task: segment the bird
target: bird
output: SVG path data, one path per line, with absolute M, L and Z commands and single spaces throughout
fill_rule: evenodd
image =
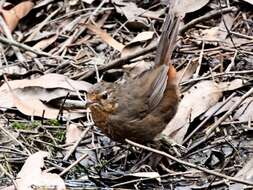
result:
M 170 8 L 168 13 L 166 14 L 161 35 L 156 52 L 155 62 L 154 67 L 146 71 L 135 78 L 126 78 L 125 83 L 111 83 L 103 81 L 95 84 L 92 90 L 87 95 L 87 104 L 91 112 L 92 117 L 96 127 L 100 128 L 103 133 L 114 141 L 123 142 L 127 139 L 135 142 L 142 143 L 152 142 L 164 129 L 177 112 L 177 108 L 180 100 L 179 95 L 179 89 L 176 80 L 176 70 L 172 63 L 172 54 L 175 48 L 178 34 L 178 30 L 180 21 L 180 17 Z

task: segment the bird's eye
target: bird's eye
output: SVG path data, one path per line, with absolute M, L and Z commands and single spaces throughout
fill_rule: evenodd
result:
M 107 92 L 103 92 L 101 95 L 102 99 L 107 99 L 108 97 L 108 93 Z

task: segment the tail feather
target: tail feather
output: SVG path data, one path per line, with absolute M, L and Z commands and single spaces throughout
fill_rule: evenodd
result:
M 175 47 L 178 34 L 179 27 L 180 21 L 181 18 L 179 14 L 177 14 L 175 10 L 176 1 L 178 0 L 174 0 L 174 4 L 170 7 L 169 13 L 166 16 L 161 37 L 159 43 L 157 51 L 157 54 L 155 62 L 156 62 L 156 65 L 169 64 L 171 65 L 171 58 Z

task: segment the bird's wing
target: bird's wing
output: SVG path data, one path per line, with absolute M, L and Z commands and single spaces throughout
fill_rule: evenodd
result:
M 171 61 L 172 53 L 175 47 L 178 34 L 178 30 L 180 22 L 181 17 L 176 13 L 175 4 L 170 8 L 168 15 L 167 13 L 163 27 L 163 29 L 156 54 L 156 61 L 155 59 L 156 64 L 156 68 L 152 71 L 151 75 L 157 76 L 156 77 L 156 78 L 151 79 L 151 85 L 149 89 L 148 96 L 148 103 L 150 108 L 152 109 L 158 105 L 161 100 L 163 96 L 168 83 L 173 84 L 174 82 L 176 73 Z M 175 0 L 174 3 L 177 3 L 177 0 Z
M 154 71 L 154 72 L 158 72 L 156 76 L 157 76 L 154 81 L 153 81 L 149 90 L 148 97 L 149 95 L 148 100 L 149 108 L 152 110 L 157 106 L 163 97 L 164 96 L 164 92 L 166 88 L 167 85 L 168 75 L 167 75 L 169 67 L 167 65 L 163 65 L 161 66 L 155 70 Z

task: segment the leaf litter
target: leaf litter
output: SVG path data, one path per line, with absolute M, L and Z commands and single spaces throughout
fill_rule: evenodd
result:
M 252 95 L 248 96 L 240 102 L 243 96 L 249 92 L 252 87 L 252 62 L 253 58 L 252 47 L 252 1 L 225 1 L 207 0 L 182 2 L 180 11 L 188 13 L 181 23 L 181 32 L 173 59 L 178 72 L 178 81 L 181 93 L 181 101 L 176 115 L 163 132 L 161 144 L 157 150 L 164 151 L 185 163 L 163 156 L 159 156 L 141 148 L 113 142 L 94 126 L 89 110 L 85 110 L 85 93 L 101 78 L 110 82 L 124 82 L 126 74 L 134 78 L 151 67 L 155 56 L 155 45 L 160 34 L 165 11 L 170 1 L 109 1 L 86 0 L 60 1 L 41 0 L 17 2 L 7 1 L 0 8 L 1 19 L 0 72 L 0 108 L 1 112 L 0 149 L 0 188 L 10 189 L 17 185 L 18 189 L 28 189 L 32 187 L 61 189 L 100 188 L 150 189 L 154 188 L 177 189 L 207 188 L 212 189 L 235 189 L 250 188 L 252 177 Z M 228 175 L 237 178 L 242 182 L 230 178 L 230 184 L 226 182 Z M 216 126 L 210 135 L 206 135 L 215 124 Z M 113 61 L 122 65 L 109 65 Z M 197 164 L 200 168 L 195 168 L 190 164 Z M 210 171 L 219 171 L 212 175 Z M 140 53 L 145 48 L 150 50 Z M 238 101 L 238 106 L 231 110 Z M 221 118 L 225 118 L 219 124 Z

